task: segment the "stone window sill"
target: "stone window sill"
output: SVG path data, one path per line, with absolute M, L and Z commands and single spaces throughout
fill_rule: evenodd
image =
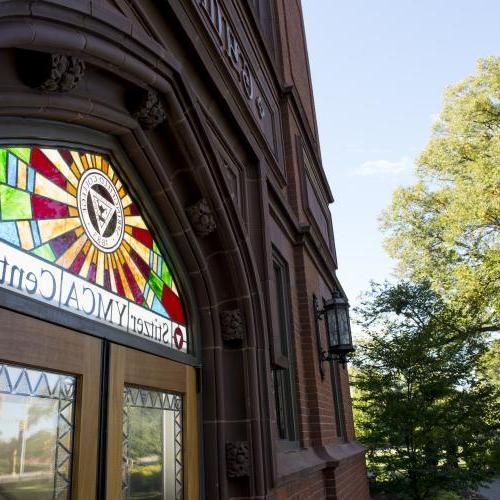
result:
M 341 462 L 360 454 L 364 454 L 366 450 L 359 442 L 355 441 L 347 442 L 333 443 L 323 446 L 285 451 L 279 451 L 277 455 L 277 486 L 288 482 L 292 479 L 297 479 L 302 476 L 306 476 L 316 471 L 331 467 L 335 467 Z

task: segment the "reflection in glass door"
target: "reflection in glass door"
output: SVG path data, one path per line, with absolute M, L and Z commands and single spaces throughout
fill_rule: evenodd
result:
M 6 364 L 0 364 L 0 498 L 22 500 L 61 500 L 70 498 L 73 433 L 73 422 L 76 380 L 73 376 L 32 369 Z
M 124 389 L 123 418 L 123 459 L 122 494 L 124 499 L 177 500 L 182 499 L 182 397 L 177 394 L 126 385 Z
M 106 500 L 199 500 L 199 481 L 197 395 L 196 373 L 193 367 L 111 343 L 109 367 L 110 371 L 108 400 Z
M 91 500 L 96 498 L 96 481 L 99 414 L 99 397 L 101 365 L 101 341 L 59 326 L 34 319 L 24 315 L 0 308 L 0 500 Z

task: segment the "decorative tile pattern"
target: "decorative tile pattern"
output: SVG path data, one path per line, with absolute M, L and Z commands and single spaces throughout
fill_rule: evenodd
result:
M 182 411 L 175 411 L 175 418 L 174 430 L 175 438 L 175 484 L 176 499 L 181 500 L 183 497 L 183 477 L 182 456 L 183 452 L 182 443 Z M 179 398 L 180 403 L 183 401 Z

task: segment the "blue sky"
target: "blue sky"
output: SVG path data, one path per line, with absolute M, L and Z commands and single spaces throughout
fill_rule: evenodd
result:
M 339 263 L 339 276 L 353 305 L 360 292 L 367 290 L 371 279 L 379 281 L 390 277 L 394 264 L 384 252 L 376 218 L 390 202 L 392 192 L 399 185 L 412 183 L 412 163 L 429 139 L 432 123 L 441 110 L 442 94 L 445 87 L 473 73 L 477 58 L 500 53 L 500 0 L 302 0 L 323 162 L 335 199 L 331 208 Z

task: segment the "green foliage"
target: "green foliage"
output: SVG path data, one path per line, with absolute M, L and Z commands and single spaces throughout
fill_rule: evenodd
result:
M 500 395 L 500 339 L 497 339 L 492 341 L 487 350 L 479 359 L 478 362 L 477 369 L 479 377 L 495 386 L 499 395 Z M 498 446 L 491 451 L 490 460 L 496 470 L 500 472 L 500 446 Z M 500 396 L 497 402 L 497 412 L 500 412 Z
M 436 500 L 460 500 L 460 496 L 458 494 L 451 492 L 441 492 L 443 493 L 439 493 L 436 497 Z
M 484 379 L 488 380 L 500 390 L 500 339 L 497 339 L 492 341 L 487 351 L 479 358 L 478 370 L 480 374 Z
M 137 461 L 149 456 L 161 456 L 162 452 L 162 410 L 138 407 L 133 407 L 129 409 L 129 423 L 130 427 L 129 434 L 129 445 L 128 449 L 129 457 L 132 461 Z
M 491 331 L 499 329 L 500 292 L 500 57 L 479 60 L 476 74 L 446 90 L 443 109 L 427 146 L 417 160 L 416 171 L 418 182 L 413 186 L 396 190 L 390 208 L 382 215 L 382 228 L 386 234 L 386 247 L 390 255 L 398 260 L 401 273 L 417 281 L 430 280 L 432 287 L 478 320 L 478 328 Z
M 130 471 L 130 490 L 129 499 L 139 499 L 143 500 L 150 499 L 154 500 L 162 498 L 162 468 L 160 464 L 147 466 L 133 467 Z
M 395 284 L 374 285 L 356 312 L 368 338 L 359 346 L 354 361 L 354 405 L 356 413 L 358 437 L 368 449 L 368 466 L 375 475 L 374 483 L 375 490 L 384 490 L 394 499 L 423 499 L 438 498 L 446 492 L 465 492 L 495 474 L 493 456 L 499 444 L 500 417 L 497 405 L 498 390 L 486 380 L 478 375 L 475 367 L 487 345 L 481 336 L 469 336 L 466 329 L 474 327 L 469 318 L 460 317 L 427 283 L 403 282 Z
M 488 336 L 500 327 L 500 57 L 479 60 L 476 74 L 446 90 L 442 112 L 428 144 L 416 162 L 417 184 L 396 190 L 390 207 L 382 216 L 386 247 L 390 255 L 398 260 L 400 275 L 409 280 L 394 284 L 374 285 L 358 312 L 360 321 L 369 337 L 359 348 L 355 360 L 355 408 L 357 435 L 368 448 L 368 464 L 374 475 L 375 490 L 384 490 L 393 498 L 431 499 L 452 498 L 474 488 L 500 470 L 500 398 L 500 340 L 488 343 Z

